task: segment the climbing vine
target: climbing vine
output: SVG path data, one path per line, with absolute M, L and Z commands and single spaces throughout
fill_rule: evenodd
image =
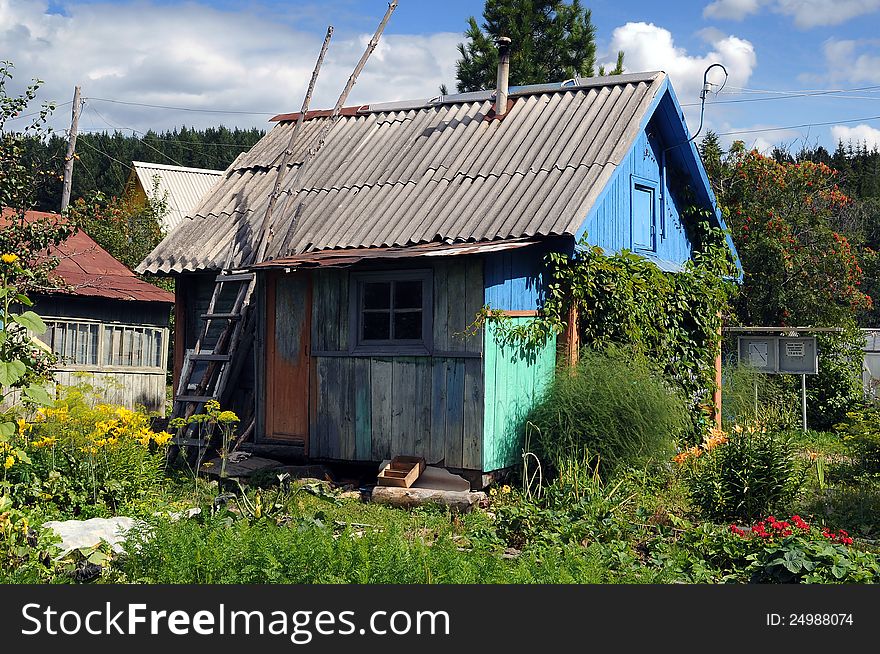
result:
M 546 297 L 538 316 L 527 322 L 512 322 L 503 312 L 485 306 L 477 321 L 494 321 L 496 337 L 501 344 L 533 349 L 543 346 L 552 335 L 561 333 L 566 329 L 570 308 L 577 308 L 580 341 L 583 346 L 599 349 L 621 344 L 636 347 L 659 365 L 667 377 L 680 388 L 694 407 L 708 405 L 715 385 L 715 358 L 720 346 L 720 326 L 734 288 L 733 279 L 736 273 L 722 230 L 709 225 L 707 210 L 693 209 L 689 212 L 693 255 L 680 272 L 668 273 L 646 258 L 626 250 L 616 254 L 608 254 L 601 248 L 582 241 L 573 256 L 556 252 L 548 254 L 547 261 L 550 282 L 546 287 Z

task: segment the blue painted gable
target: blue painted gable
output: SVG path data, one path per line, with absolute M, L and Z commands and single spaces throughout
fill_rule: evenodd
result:
M 649 258 L 665 271 L 677 271 L 691 258 L 692 248 L 683 220 L 683 200 L 674 190 L 687 186 L 693 191 L 696 202 L 712 211 L 717 225 L 726 228 L 709 181 L 695 145 L 691 142 L 684 116 L 671 85 L 666 80 L 643 119 L 634 143 L 612 174 L 575 236 L 575 243 L 586 233 L 588 242 L 612 253 L 627 249 Z M 485 257 L 485 302 L 494 308 L 512 311 L 529 311 L 538 309 L 542 302 L 542 278 L 544 256 L 549 248 L 560 250 L 559 242 L 543 248 L 534 247 L 494 253 Z M 739 267 L 734 246 L 728 235 L 727 243 Z
M 676 270 L 691 257 L 691 245 L 682 221 L 682 198 L 676 196 L 674 189 L 688 185 L 694 193 L 697 202 L 714 213 L 716 225 L 726 229 L 709 181 L 695 145 L 688 141 L 689 135 L 682 111 L 668 80 L 646 115 L 634 144 L 616 169 L 576 234 L 576 242 L 586 233 L 588 242 L 611 252 L 629 249 L 655 261 L 665 270 Z M 645 196 L 653 191 L 653 214 L 648 218 L 649 228 L 645 227 L 645 207 L 650 203 Z M 728 235 L 727 244 L 739 264 L 734 245 Z M 650 240 L 644 238 L 647 229 L 652 229 Z

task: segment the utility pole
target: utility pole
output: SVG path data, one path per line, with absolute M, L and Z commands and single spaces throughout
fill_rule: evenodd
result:
M 80 116 L 81 104 L 80 96 L 81 88 L 77 85 L 75 88 L 73 99 L 71 124 L 69 132 L 68 146 L 65 161 L 63 180 L 63 186 L 61 204 L 61 211 L 64 212 L 68 208 L 71 193 L 72 181 L 79 116 Z

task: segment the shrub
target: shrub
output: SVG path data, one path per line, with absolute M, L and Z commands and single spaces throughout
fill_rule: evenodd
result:
M 844 421 L 835 425 L 834 429 L 841 435 L 844 444 L 855 460 L 856 464 L 865 472 L 873 473 L 880 472 L 880 411 L 875 405 L 869 405 L 864 408 L 848 412 Z
M 730 365 L 723 368 L 722 383 L 723 394 L 722 417 L 725 425 L 743 424 L 754 421 L 759 421 L 770 429 L 782 431 L 798 426 L 800 422 L 800 408 L 799 389 L 795 391 L 782 376 L 770 375 L 759 372 L 747 365 Z M 757 409 L 756 411 L 755 392 L 757 386 Z
M 61 398 L 50 407 L 40 409 L 27 418 L 21 417 L 13 440 L 19 450 L 27 454 L 26 459 L 17 460 L 5 471 L 13 496 L 19 505 L 43 506 L 50 505 L 65 514 L 79 515 L 118 511 L 121 506 L 148 496 L 162 482 L 166 445 L 172 436 L 164 432 L 155 433 L 150 427 L 150 418 L 144 413 L 98 403 L 91 386 L 61 387 Z
M 569 460 L 599 462 L 603 474 L 625 464 L 637 465 L 651 459 L 664 459 L 671 451 L 674 439 L 689 427 L 689 418 L 682 399 L 644 357 L 632 350 L 612 347 L 602 351 L 585 350 L 576 368 L 560 368 L 542 399 L 529 414 L 529 421 L 536 427 L 532 442 L 539 457 L 557 471 Z
M 740 518 L 748 519 L 782 508 L 795 497 L 805 477 L 806 466 L 798 463 L 794 446 L 785 436 L 766 431 L 763 427 L 751 425 L 746 428 L 735 426 L 728 435 L 716 435 L 701 446 L 687 450 L 675 459 L 684 466 L 684 479 L 693 503 L 707 518 L 721 520 Z

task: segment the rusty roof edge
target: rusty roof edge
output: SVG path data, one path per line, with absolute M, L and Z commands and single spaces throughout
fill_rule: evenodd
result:
M 665 75 L 665 71 L 647 71 L 649 72 L 599 76 L 586 78 L 578 77 L 560 82 L 509 87 L 509 98 L 520 97 L 538 94 L 574 91 L 596 87 L 656 81 L 659 76 Z M 374 113 L 422 109 L 443 105 L 486 101 L 495 98 L 495 89 L 436 96 L 432 98 L 394 101 L 346 107 L 342 111 L 342 116 L 353 116 Z M 269 122 L 283 122 L 297 120 L 299 112 L 277 114 L 271 118 Z M 307 112 L 305 120 L 329 116 L 331 112 L 326 109 Z
M 254 265 L 252 269 L 325 267 L 342 267 L 352 265 L 364 260 L 403 259 L 427 256 L 439 257 L 446 256 L 463 256 L 515 249 L 539 244 L 542 240 L 529 237 L 489 241 L 445 243 L 441 242 L 423 243 L 397 247 L 349 248 L 314 251 L 298 255 L 279 258 Z

